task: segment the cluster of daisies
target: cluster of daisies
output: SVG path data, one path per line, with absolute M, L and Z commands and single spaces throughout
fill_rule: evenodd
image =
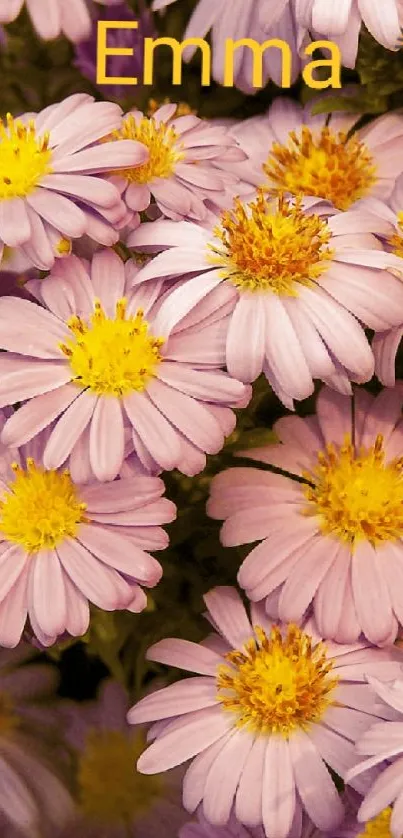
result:
M 371 121 L 343 112 L 318 116 L 315 99 L 306 106 L 278 95 L 267 112 L 244 120 L 204 120 L 185 106 L 169 102 L 124 114 L 119 105 L 76 92 L 39 112 L 6 116 L 0 124 L 0 826 L 2 838 L 314 838 L 402 838 L 403 829 L 403 382 L 399 380 L 399 351 L 403 330 L 403 117 L 398 111 Z M 125 689 L 112 680 L 104 683 L 97 701 L 81 707 L 55 698 L 54 666 L 37 662 L 38 651 L 87 634 L 93 609 L 140 614 L 148 608 L 147 591 L 160 584 L 168 538 L 166 527 L 178 517 L 175 504 L 166 496 L 164 474 L 175 470 L 190 479 L 202 473 L 236 428 L 237 415 L 248 408 L 258 378 L 277 401 L 272 443 L 235 452 L 243 461 L 213 476 L 206 513 L 221 523 L 220 538 L 232 562 L 243 548 L 236 587 L 220 585 L 204 595 L 209 632 L 201 643 L 164 636 L 146 652 L 147 661 L 171 667 L 132 707 Z M 218 64 L 223 38 L 294 32 L 296 48 L 313 33 L 339 39 L 347 66 L 354 64 L 362 21 L 381 44 L 396 49 L 403 10 L 398 0 L 241 0 L 200 0 L 190 19 L 187 37 L 211 33 Z M 26 6 L 40 37 L 51 39 L 62 33 L 76 43 L 88 36 L 93 4 L 84 0 L 27 0 Z M 23 0 L 0 0 L 0 23 L 17 19 Z M 236 83 L 244 90 L 248 61 L 241 52 Z M 157 12 L 174 2 L 153 2 Z

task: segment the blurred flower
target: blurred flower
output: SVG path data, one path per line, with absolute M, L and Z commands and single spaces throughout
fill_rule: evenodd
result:
M 187 678 L 143 698 L 129 711 L 128 720 L 133 724 L 155 722 L 149 733 L 149 740 L 154 740 L 137 762 L 138 771 L 147 775 L 166 771 L 190 760 L 183 784 L 183 804 L 192 813 L 203 800 L 203 815 L 212 825 L 223 826 L 227 823 L 234 802 L 236 818 L 243 824 L 263 825 L 267 836 L 287 838 L 297 809 L 301 805 L 318 828 L 324 830 L 334 829 L 343 819 L 344 807 L 327 766 L 343 778 L 357 760 L 352 739 L 371 725 L 371 717 L 384 718 L 376 698 L 365 681 L 365 674 L 376 674 L 384 680 L 396 677 L 402 658 L 397 649 L 379 650 L 362 641 L 353 647 L 334 644 L 324 645 L 312 621 L 302 625 L 273 625 L 261 606 L 252 605 L 250 622 L 238 592 L 234 588 L 220 587 L 212 590 L 204 598 L 215 633 L 202 644 L 172 638 L 163 640 L 148 649 L 147 659 L 197 673 L 197 677 Z M 366 782 L 362 781 L 357 790 L 366 789 Z
M 319 36 L 324 36 L 338 44 L 342 52 L 343 62 L 346 66 L 354 68 L 356 60 L 360 30 L 363 22 L 375 40 L 387 48 L 393 50 L 398 49 L 403 19 L 403 12 L 401 0 L 382 0 L 381 4 L 376 0 L 345 0 L 340 4 L 334 4 L 326 0 L 297 0 L 296 7 L 296 13 L 298 24 Z
M 14 652 L 0 650 L 0 822 L 1 833 L 4 838 L 35 838 L 49 829 L 49 835 L 54 835 L 57 828 L 73 816 L 73 802 L 62 780 L 63 773 L 60 749 L 53 716 L 44 700 L 51 698 L 56 687 L 55 669 L 28 661 L 33 652 L 23 644 Z M 0 619 L 4 621 L 4 611 Z
M 40 37 L 46 40 L 52 40 L 62 34 L 71 41 L 77 42 L 88 37 L 91 30 L 91 17 L 90 12 L 93 2 L 105 5 L 117 5 L 121 0 L 38 0 L 26 0 L 26 5 L 34 27 Z M 0 0 L 0 23 L 9 23 L 17 18 L 24 4 L 24 0 Z
M 391 683 L 386 684 L 368 674 L 367 680 L 380 701 L 380 713 L 388 720 L 375 723 L 359 735 L 355 746 L 358 754 L 366 758 L 347 774 L 348 782 L 355 780 L 357 776 L 379 765 L 383 769 L 380 775 L 376 777 L 359 808 L 357 817 L 360 823 L 373 819 L 378 828 L 378 833 L 373 829 L 371 834 L 391 834 L 395 838 L 400 838 L 403 831 L 403 737 L 402 733 L 403 705 L 403 683 L 401 670 L 397 679 Z M 389 808 L 393 803 L 393 811 Z
M 233 209 L 222 214 L 218 224 L 206 229 L 188 222 L 173 224 L 164 220 L 143 224 L 127 238 L 128 245 L 137 248 L 166 249 L 151 260 L 136 276 L 136 284 L 159 277 L 190 277 L 172 292 L 170 316 L 166 325 L 170 330 L 189 311 L 198 312 L 198 305 L 220 306 L 224 297 L 231 313 L 226 341 L 226 364 L 231 375 L 245 382 L 253 382 L 263 371 L 276 394 L 286 406 L 293 409 L 294 399 L 304 399 L 314 391 L 314 378 L 319 378 L 341 392 L 351 392 L 350 380 L 360 382 L 371 379 L 374 369 L 374 358 L 365 333 L 359 322 L 377 331 L 403 323 L 403 283 L 384 269 L 394 266 L 401 269 L 403 261 L 395 255 L 382 252 L 380 242 L 371 234 L 390 228 L 384 221 L 364 211 L 336 212 L 328 205 L 313 203 L 311 199 L 269 199 L 259 190 L 257 199 L 249 203 L 234 202 Z
M 212 826 L 205 818 L 201 809 L 198 814 L 197 822 L 191 822 L 182 827 L 177 838 L 265 838 L 265 833 L 262 826 L 247 828 L 241 825 L 232 814 L 228 823 L 224 826 Z
M 125 56 L 113 55 L 109 57 L 107 65 L 107 76 L 124 77 L 132 76 L 137 77 L 139 83 L 136 89 L 136 96 L 141 90 L 143 71 L 143 46 L 145 37 L 153 37 L 155 34 L 150 13 L 144 3 L 140 0 L 138 11 L 134 14 L 125 1 L 119 0 L 116 5 L 94 8 L 94 13 L 90 36 L 75 46 L 75 64 L 83 75 L 96 85 L 97 49 L 97 24 L 99 20 L 137 21 L 139 25 L 137 30 L 130 29 L 108 30 L 108 47 L 113 49 L 125 47 L 135 50 L 132 56 Z M 110 84 L 105 85 L 99 84 L 99 89 L 106 98 L 123 99 L 128 95 L 129 86 Z
M 136 772 L 132 766 L 146 746 L 145 732 L 131 728 L 126 721 L 129 699 L 123 688 L 115 682 L 107 681 L 102 686 L 97 702 L 66 707 L 67 738 L 77 753 L 77 768 L 78 820 L 57 838 L 123 838 L 153 838 L 160 835 L 164 838 L 177 838 L 179 828 L 186 819 L 186 814 L 181 805 L 181 781 L 183 773 L 180 769 L 170 775 L 147 777 Z
M 212 30 L 212 68 L 213 78 L 221 85 L 224 81 L 226 39 L 236 40 L 247 38 L 263 43 L 267 38 L 285 40 L 292 50 L 292 83 L 298 76 L 301 65 L 297 45 L 297 36 L 294 7 L 294 0 L 234 0 L 230 3 L 225 0 L 199 0 L 184 34 L 184 38 L 204 38 L 208 32 Z M 236 87 L 248 94 L 256 93 L 256 88 L 252 87 L 253 55 L 249 48 L 241 47 L 236 50 L 234 64 L 234 82 Z M 282 53 L 278 50 L 269 49 L 265 52 L 263 62 L 263 85 L 273 78 L 276 84 L 281 84 L 282 74 Z M 163 10 L 176 0 L 154 0 L 152 6 L 153 10 Z M 186 60 L 190 60 L 196 51 L 196 47 L 190 47 L 186 52 Z M 267 33 L 262 28 L 266 27 Z
M 74 94 L 61 102 L 50 106 L 36 115 L 26 114 L 16 120 L 9 115 L 6 124 L 0 122 L 0 253 L 5 245 L 14 248 L 21 248 L 23 255 L 39 268 L 48 269 L 54 264 L 55 258 L 64 256 L 70 252 L 72 238 L 77 238 L 86 233 L 102 243 L 105 229 L 112 232 L 112 240 L 116 241 L 119 235 L 111 225 L 125 224 L 127 213 L 116 189 L 106 180 L 95 175 L 112 167 L 142 164 L 148 155 L 146 149 L 138 143 L 123 140 L 117 143 L 94 144 L 121 124 L 121 110 L 117 104 L 96 101 L 86 94 Z
M 269 597 L 281 586 L 278 605 L 279 619 L 300 621 L 312 603 L 320 633 L 339 642 L 353 643 L 363 634 L 373 643 L 393 643 L 403 619 L 402 579 L 403 575 L 403 551 L 400 540 L 403 534 L 403 483 L 402 476 L 403 422 L 401 416 L 403 384 L 383 391 L 375 398 L 365 391 L 356 389 L 354 400 L 323 388 L 318 397 L 315 417 L 285 417 L 275 422 L 274 429 L 281 443 L 238 453 L 286 472 L 288 477 L 253 468 L 232 468 L 213 479 L 208 511 L 212 517 L 225 520 L 220 539 L 227 546 L 262 541 L 247 556 L 238 572 L 238 581 L 253 601 Z
M 146 551 L 162 549 L 167 546 L 167 538 L 160 525 L 172 521 L 177 513 L 174 504 L 163 497 L 164 483 L 158 478 L 139 475 L 107 484 L 77 485 L 69 472 L 46 468 L 43 463 L 45 451 L 51 453 L 53 435 L 50 428 L 31 442 L 18 449 L 3 449 L 0 462 L 2 497 L 0 509 L 1 563 L 4 578 L 0 582 L 0 644 L 9 647 L 17 646 L 28 616 L 34 634 L 42 646 L 51 646 L 64 631 L 75 637 L 85 634 L 89 624 L 89 601 L 108 611 L 125 608 L 136 614 L 146 608 L 147 600 L 141 586 L 152 587 L 159 581 L 162 573 L 161 565 Z M 33 305 L 13 298 L 13 304 Z M 69 423 L 63 432 L 69 436 Z
M 68 460 L 74 478 L 88 480 L 93 474 L 97 480 L 112 480 L 120 472 L 126 451 L 125 426 L 130 429 L 129 435 L 138 457 L 150 471 L 177 468 L 197 472 L 205 466 L 205 453 L 218 453 L 235 424 L 235 417 L 228 407 L 246 404 L 250 396 L 249 389 L 219 369 L 224 360 L 222 336 L 225 331 L 225 312 L 214 312 L 183 324 L 168 340 L 165 336 L 165 321 L 170 308 L 170 298 L 161 296 L 161 281 L 129 289 L 138 267 L 129 261 L 125 265 L 113 251 L 104 250 L 95 254 L 91 266 L 74 255 L 60 262 L 48 279 L 28 283 L 29 290 L 41 298 L 49 310 L 28 302 L 11 298 L 0 298 L 0 346 L 13 354 L 0 354 L 3 394 L 0 400 L 2 405 L 26 401 L 6 422 L 2 437 L 5 444 L 16 446 L 34 438 L 42 429 L 58 419 L 46 443 L 44 462 L 46 468 L 57 468 Z
M 175 103 L 160 106 L 150 118 L 139 111 L 133 111 L 126 115 L 121 129 L 114 132 L 110 139 L 123 140 L 134 140 L 144 145 L 149 153 L 149 159 L 141 166 L 128 168 L 111 178 L 123 196 L 129 211 L 139 212 L 147 209 L 153 197 L 164 215 L 176 221 L 186 217 L 204 221 L 208 214 L 206 206 L 207 202 L 218 207 L 224 207 L 230 204 L 232 195 L 238 191 L 239 178 L 225 170 L 227 162 L 246 160 L 247 154 L 239 148 L 236 140 L 230 136 L 226 127 L 210 123 L 191 114 L 176 116 L 178 107 Z M 231 190 L 229 195 L 226 194 L 227 187 Z M 221 169 L 215 167 L 218 162 Z

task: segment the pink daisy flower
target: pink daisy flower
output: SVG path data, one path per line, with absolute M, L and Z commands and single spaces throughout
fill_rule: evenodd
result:
M 297 101 L 282 97 L 277 98 L 265 114 L 253 117 L 230 126 L 229 131 L 248 154 L 248 160 L 241 166 L 235 163 L 231 165 L 231 172 L 239 175 L 242 167 L 242 178 L 255 187 L 263 185 L 275 193 L 288 193 L 298 196 L 315 196 L 329 201 L 340 210 L 350 209 L 357 201 L 367 197 L 386 199 L 391 195 L 397 177 L 402 171 L 401 144 L 403 136 L 403 116 L 395 113 L 381 116 L 360 129 L 355 127 L 361 119 L 361 115 L 339 112 L 313 115 L 312 110 L 323 96 L 316 98 L 303 108 Z
M 385 222 L 364 211 L 337 212 L 328 205 L 312 206 L 309 200 L 269 199 L 259 190 L 257 198 L 248 204 L 235 201 L 232 210 L 224 212 L 216 226 L 209 230 L 188 222 L 175 224 L 165 221 L 144 224 L 128 236 L 128 245 L 137 248 L 165 248 L 138 273 L 135 284 L 160 277 L 189 277 L 171 294 L 168 327 L 172 329 L 179 320 L 201 302 L 221 300 L 225 288 L 232 311 L 226 341 L 226 363 L 230 375 L 245 382 L 253 382 L 263 371 L 273 389 L 284 404 L 292 410 L 294 401 L 304 399 L 313 392 L 315 377 L 343 392 L 351 392 L 350 381 L 363 382 L 371 378 L 374 371 L 374 358 L 363 327 L 367 326 L 376 331 L 403 323 L 403 283 L 384 268 L 403 265 L 403 261 L 394 255 L 381 251 L 381 245 L 372 233 L 385 230 Z
M 183 775 L 182 769 L 156 777 L 146 777 L 133 769 L 133 765 L 147 745 L 145 731 L 140 728 L 134 729 L 125 721 L 129 705 L 129 698 L 122 686 L 110 679 L 102 684 L 97 701 L 82 704 L 66 703 L 60 712 L 65 723 L 67 741 L 75 751 L 75 775 L 77 794 L 77 820 L 68 829 L 57 833 L 57 838 L 134 838 L 155 838 L 160 835 L 166 838 L 177 838 L 179 829 L 188 817 L 181 804 L 181 783 Z
M 137 214 L 147 209 L 153 198 L 162 213 L 173 220 L 179 220 L 185 217 L 204 221 L 208 215 L 208 207 L 227 207 L 239 183 L 238 177 L 226 171 L 227 164 L 245 160 L 247 156 L 225 126 L 210 123 L 190 113 L 177 117 L 178 104 L 164 104 L 151 116 L 145 116 L 141 111 L 135 110 L 127 114 L 120 129 L 116 130 L 110 139 L 134 141 L 143 145 L 148 151 L 148 159 L 140 166 L 131 166 L 113 176 L 111 180 L 121 193 L 129 211 Z
M 55 723 L 55 717 L 49 704 L 57 685 L 54 668 L 30 661 L 33 656 L 31 648 L 22 643 L 18 649 L 13 651 L 0 650 L 1 728 L 0 739 L 0 826 L 2 838 L 30 838 L 44 834 L 43 829 L 49 830 L 49 836 L 71 820 L 73 813 L 73 801 L 64 782 L 61 754 L 62 749 Z
M 302 806 L 319 829 L 333 829 L 343 818 L 344 808 L 327 766 L 343 777 L 348 769 L 356 763 L 353 739 L 379 716 L 376 699 L 365 680 L 365 673 L 376 674 L 383 679 L 394 677 L 400 666 L 401 654 L 397 649 L 379 650 L 364 642 L 348 646 L 329 644 L 325 647 L 311 621 L 300 628 L 295 625 L 273 625 L 261 606 L 252 605 L 250 620 L 235 588 L 218 587 L 205 596 L 209 619 L 217 631 L 205 642 L 199 645 L 185 640 L 165 639 L 148 649 L 148 659 L 196 673 L 196 677 L 187 678 L 142 699 L 129 711 L 128 719 L 131 724 L 155 722 L 149 733 L 150 745 L 136 765 L 140 773 L 149 774 L 165 771 L 190 760 L 183 784 L 184 807 L 192 813 L 202 801 L 205 819 L 216 827 L 227 824 L 234 803 L 236 818 L 248 827 L 263 825 L 267 836 L 286 838 L 293 822 L 296 807 Z
M 162 497 L 164 485 L 160 478 L 137 475 L 106 484 L 76 485 L 69 472 L 46 468 L 42 457 L 52 431 L 48 430 L 18 450 L 2 449 L 0 467 L 1 500 L 0 505 L 0 565 L 3 575 L 0 585 L 0 645 L 13 648 L 19 642 L 28 616 L 32 631 L 42 646 L 51 646 L 64 631 L 75 637 L 84 634 L 89 624 L 89 601 L 108 611 L 124 608 L 137 613 L 145 608 L 147 601 L 141 586 L 154 587 L 162 575 L 162 567 L 147 551 L 167 547 L 167 538 L 160 526 L 175 519 L 176 509 L 173 503 Z
M 0 121 L 0 256 L 5 245 L 12 248 L 20 248 L 33 265 L 44 270 L 52 267 L 56 258 L 68 254 L 71 248 L 71 239 L 79 238 L 85 233 L 102 244 L 114 244 L 119 235 L 115 228 L 126 224 L 130 216 L 115 187 L 105 179 L 96 175 L 114 168 L 143 164 L 149 154 L 142 144 L 132 141 L 106 142 L 96 145 L 99 140 L 121 125 L 121 110 L 117 104 L 96 101 L 86 94 L 74 94 L 60 103 L 51 105 L 36 115 L 26 114 L 16 119 L 10 115 L 5 123 Z
M 31 0 L 26 0 L 26 6 L 37 34 L 45 40 L 51 40 L 63 35 L 73 42 L 78 42 L 88 37 L 91 31 L 91 17 L 90 12 L 92 1 L 104 5 L 115 5 L 122 0 L 69 0 Z M 24 0 L 0 0 L 0 24 L 6 24 L 12 22 L 18 17 L 24 4 Z
M 268 597 L 268 608 L 277 607 L 280 619 L 299 622 L 312 604 L 320 633 L 339 642 L 354 643 L 362 633 L 374 644 L 393 643 L 403 619 L 403 587 L 399 581 L 403 574 L 402 519 L 403 485 L 402 472 L 403 422 L 401 416 L 403 385 L 394 389 L 385 390 L 376 398 L 363 390 L 357 390 L 353 399 L 324 388 L 319 394 L 315 416 L 304 418 L 289 416 L 278 420 L 273 427 L 280 443 L 242 452 L 246 457 L 273 466 L 287 474 L 282 475 L 247 467 L 230 469 L 214 478 L 207 510 L 211 517 L 225 520 L 221 533 L 222 544 L 230 546 L 259 541 L 241 565 L 237 580 L 254 602 Z
M 298 23 L 303 27 L 336 42 L 342 51 L 343 62 L 346 66 L 354 68 L 357 55 L 359 35 L 363 23 L 375 39 L 386 48 L 393 50 L 399 49 L 399 42 L 403 20 L 403 12 L 401 0 L 382 0 L 382 5 L 376 0 L 345 0 L 340 4 L 334 4 L 326 0 L 296 0 L 296 15 Z
M 290 45 L 292 52 L 292 83 L 298 76 L 301 65 L 297 45 L 297 38 L 293 0 L 232 0 L 231 5 L 225 0 L 199 0 L 186 29 L 183 39 L 196 37 L 204 38 L 211 29 L 213 46 L 212 53 L 212 77 L 221 85 L 224 81 L 225 55 L 226 39 L 232 39 L 236 41 L 247 37 L 262 43 L 268 38 L 285 40 Z M 242 47 L 235 52 L 234 71 L 234 85 L 247 94 L 256 93 L 256 89 L 252 85 L 252 54 L 250 49 Z M 269 49 L 264 53 L 263 68 L 263 85 L 271 79 L 277 84 L 281 84 L 281 54 L 279 50 Z M 154 0 L 152 6 L 153 10 L 161 10 L 172 4 L 176 0 Z M 186 59 L 190 61 L 197 49 L 192 47 L 186 51 Z
M 19 446 L 55 422 L 44 449 L 45 468 L 57 468 L 68 460 L 74 478 L 80 482 L 90 479 L 113 480 L 120 471 L 126 454 L 126 428 L 139 459 L 151 470 L 179 468 L 194 474 L 205 466 L 205 453 L 218 453 L 235 424 L 235 417 L 229 406 L 244 406 L 250 396 L 249 388 L 219 369 L 224 360 L 223 335 L 227 324 L 223 309 L 184 321 L 176 332 L 166 337 L 166 321 L 171 301 L 161 294 L 161 281 L 129 289 L 137 268 L 131 261 L 125 263 L 112 251 L 104 250 L 96 253 L 90 264 L 74 256 L 60 262 L 48 279 L 28 284 L 30 289 L 39 292 L 48 310 L 30 302 L 4 297 L 0 299 L 0 346 L 8 351 L 0 357 L 3 392 L 0 404 L 26 402 L 6 422 L 2 435 L 3 444 Z
M 375 723 L 367 730 L 360 734 L 356 743 L 356 749 L 359 755 L 367 758 L 347 772 L 346 779 L 350 783 L 363 773 L 365 777 L 368 771 L 379 765 L 383 770 L 369 788 L 359 809 L 357 817 L 359 822 L 369 821 L 378 824 L 379 835 L 382 826 L 384 835 L 390 834 L 395 838 L 400 838 L 403 831 L 403 736 L 402 732 L 403 706 L 403 688 L 402 671 L 396 680 L 387 684 L 381 682 L 378 678 L 368 675 L 367 680 L 380 702 L 379 706 L 384 708 L 384 721 Z M 378 834 L 373 830 L 371 834 Z

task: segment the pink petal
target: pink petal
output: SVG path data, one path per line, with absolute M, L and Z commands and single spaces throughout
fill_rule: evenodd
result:
M 239 780 L 242 774 L 243 769 L 254 742 L 254 735 L 244 728 L 236 732 L 223 746 L 212 765 L 206 779 L 203 804 L 203 810 L 208 822 L 223 827 L 229 819 Z
M 60 418 L 47 441 L 43 456 L 43 462 L 46 469 L 54 469 L 60 467 L 71 453 L 77 441 L 81 436 L 88 424 L 92 416 L 98 396 L 88 391 L 84 391 L 79 396 L 67 409 Z
M 222 737 L 232 726 L 233 722 L 231 716 L 223 713 L 222 708 L 213 707 L 190 714 L 184 725 L 179 729 L 167 734 L 155 742 L 142 754 L 137 763 L 137 769 L 140 773 L 149 774 L 160 773 L 187 761 Z
M 119 398 L 103 396 L 96 401 L 93 411 L 90 429 L 90 460 L 93 471 L 98 480 L 103 481 L 114 480 L 117 476 L 124 460 L 124 428 L 122 410 Z
M 290 831 L 294 816 L 296 801 L 296 793 L 289 744 L 286 740 L 277 735 L 270 735 L 267 744 L 262 782 L 263 787 L 262 802 L 262 809 L 263 823 L 266 833 L 274 838 L 287 838 Z
M 171 425 L 153 404 L 145 393 L 132 393 L 123 399 L 124 407 L 130 421 L 147 449 L 155 461 L 165 470 L 170 470 L 174 468 L 180 463 L 181 453 L 178 436 Z
M 78 542 L 70 538 L 66 538 L 57 548 L 59 558 L 65 570 L 73 582 L 84 595 L 97 606 L 106 610 L 112 610 L 123 607 L 130 599 L 130 588 L 118 574 L 118 573 L 95 558 Z
M 220 632 L 234 649 L 240 649 L 253 635 L 253 631 L 241 599 L 237 591 L 233 587 L 217 586 L 204 596 L 204 600 L 208 610 L 213 619 L 214 623 Z
M 203 798 L 207 775 L 216 758 L 229 739 L 236 735 L 236 731 L 230 730 L 226 735 L 211 745 L 198 755 L 195 758 L 190 764 L 183 779 L 183 804 L 186 810 L 193 813 L 197 808 Z
M 91 553 L 102 561 L 106 565 L 117 570 L 125 575 L 133 578 L 137 581 L 147 585 L 153 586 L 161 579 L 162 569 L 159 563 L 145 552 L 135 546 L 133 542 L 121 535 L 119 531 L 111 533 L 108 529 L 90 524 L 81 524 L 78 536 L 79 541 Z
M 167 638 L 160 641 L 149 648 L 146 655 L 147 660 L 155 661 L 170 666 L 205 675 L 216 675 L 217 669 L 223 662 L 223 658 L 219 655 L 200 645 L 189 641 L 172 638 Z
M 337 558 L 341 546 L 337 540 L 324 537 L 321 534 L 311 540 L 307 549 L 300 552 L 300 558 L 284 585 L 279 602 L 279 615 L 281 620 L 299 623 L 308 607 L 311 603 L 321 582 L 330 571 Z
M 226 348 L 227 366 L 229 373 L 234 377 L 246 383 L 255 381 L 262 371 L 265 349 L 266 325 L 264 305 L 259 295 L 246 292 L 241 294 L 231 317 L 228 332 Z M 245 352 L 245 341 L 247 341 L 247 349 Z
M 245 762 L 243 771 L 240 778 L 236 797 L 235 812 L 238 819 L 247 826 L 254 827 L 260 826 L 262 822 L 262 804 L 263 776 L 267 743 L 267 739 L 258 736 L 255 740 Z
M 139 724 L 167 718 L 182 714 L 193 712 L 217 704 L 217 689 L 215 679 L 203 677 L 192 677 L 180 681 L 153 693 L 140 700 L 127 714 L 127 719 L 130 724 Z
M 316 748 L 305 733 L 300 729 L 291 736 L 289 744 L 296 784 L 300 798 L 308 814 L 318 828 L 325 831 L 336 828 L 342 820 L 344 815 L 344 808 L 337 790 L 329 773 Z
M 54 391 L 36 397 L 18 409 L 5 423 L 1 437 L 1 441 L 5 445 L 18 447 L 26 443 L 46 427 L 63 412 L 80 393 L 76 386 L 72 384 L 66 384 Z
M 360 542 L 355 548 L 352 558 L 352 584 L 357 615 L 364 634 L 372 642 L 376 644 L 385 640 L 390 635 L 392 620 L 392 606 L 383 570 L 383 563 L 382 556 L 367 542 Z
M 32 560 L 33 565 L 31 569 L 33 576 L 32 584 L 33 604 L 36 618 L 43 633 L 50 636 L 62 634 L 65 629 L 66 621 L 66 600 L 64 582 L 64 574 L 56 552 L 52 550 L 41 549 Z
M 220 450 L 224 443 L 224 436 L 218 423 L 203 405 L 186 395 L 174 390 L 160 380 L 154 379 L 149 384 L 147 390 L 149 397 L 164 416 L 196 446 L 207 453 L 214 454 Z

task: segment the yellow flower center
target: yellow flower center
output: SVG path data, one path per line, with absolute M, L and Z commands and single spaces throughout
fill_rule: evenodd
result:
M 159 124 L 152 118 L 143 117 L 138 121 L 132 114 L 125 118 L 121 129 L 113 133 L 112 139 L 126 139 L 135 140 L 146 146 L 149 151 L 149 159 L 139 166 L 117 171 L 117 174 L 127 179 L 130 183 L 147 184 L 155 179 L 168 178 L 173 174 L 176 163 L 183 159 L 185 155 L 178 143 L 178 136 L 172 127 L 163 122 Z
M 303 476 L 311 484 L 304 489 L 304 494 L 310 504 L 303 510 L 306 515 L 319 515 L 322 533 L 334 535 L 353 546 L 359 541 L 366 540 L 373 544 L 401 538 L 403 531 L 403 458 L 393 460 L 385 464 L 385 453 L 383 447 L 383 438 L 379 434 L 372 448 L 356 451 L 348 435 L 342 446 L 337 447 L 329 443 L 324 451 L 319 452 L 316 467 L 310 472 L 306 472 Z
M 143 317 L 143 312 L 139 309 L 135 316 L 126 316 L 126 299 L 120 299 L 116 305 L 116 313 L 113 319 L 106 316 L 100 303 L 96 301 L 93 313 L 88 324 L 77 316 L 73 316 L 67 324 L 73 335 L 72 339 L 61 345 L 61 349 L 68 358 L 76 383 L 82 387 L 87 388 L 100 395 L 122 396 L 134 391 L 143 391 L 161 359 L 160 348 L 164 342 L 164 338 L 156 338 L 148 334 L 149 324 Z
M 52 549 L 67 536 L 75 537 L 79 524 L 85 520 L 84 512 L 87 507 L 80 500 L 68 472 L 48 471 L 36 466 L 32 459 L 27 459 L 26 471 L 16 464 L 12 465 L 16 477 L 8 486 L 8 490 L 0 504 L 0 531 L 7 540 L 19 544 L 30 554 L 44 548 Z
M 91 730 L 88 734 L 84 750 L 79 759 L 78 773 L 79 795 L 82 811 L 88 817 L 102 824 L 130 824 L 138 817 L 148 812 L 164 791 L 162 775 L 148 776 L 136 773 L 135 765 L 146 744 L 143 735 L 138 733 L 135 736 L 118 731 Z
M 0 119 L 0 201 L 19 197 L 22 198 L 33 192 L 35 188 L 43 177 L 52 171 L 50 164 L 52 153 L 48 148 L 49 134 L 45 133 L 43 137 L 37 138 L 34 120 L 25 125 L 19 120 L 14 120 L 12 116 L 8 113 L 6 126 Z
M 364 830 L 356 836 L 359 838 L 392 838 L 390 828 L 390 824 L 392 812 L 392 807 L 387 807 L 374 818 L 366 822 Z
M 392 249 L 394 254 L 399 257 L 403 258 L 403 212 L 399 212 L 397 215 L 397 221 L 398 231 L 390 238 L 389 243 Z
M 305 125 L 298 136 L 294 131 L 290 132 L 288 145 L 274 144 L 263 170 L 271 182 L 275 191 L 286 192 L 296 195 L 307 195 L 316 196 L 329 200 L 340 210 L 346 210 L 356 201 L 366 196 L 376 181 L 376 168 L 371 154 L 365 144 L 354 135 L 350 136 L 342 132 L 335 134 L 327 127 L 323 128 L 320 134 L 314 136 Z
M 233 651 L 226 655 L 229 665 L 220 666 L 217 680 L 219 700 L 225 708 L 235 714 L 238 726 L 247 726 L 250 730 L 266 733 L 280 733 L 286 737 L 297 728 L 307 728 L 310 724 L 319 720 L 332 701 L 330 697 L 338 679 L 329 677 L 333 662 L 327 660 L 325 648 L 321 642 L 313 649 L 311 638 L 295 625 L 289 624 L 284 638 L 279 626 L 273 626 L 269 638 L 260 627 L 255 628 L 256 639 L 251 639 L 242 650 Z
M 333 251 L 327 247 L 331 234 L 327 224 L 317 216 L 304 214 L 299 198 L 295 203 L 290 203 L 281 195 L 278 200 L 268 201 L 260 189 L 256 200 L 245 206 L 237 198 L 233 209 L 222 213 L 221 224 L 214 232 L 221 242 L 221 246 L 209 246 L 213 254 L 210 258 L 211 263 L 222 267 L 222 276 L 243 291 L 262 291 L 289 296 L 298 296 L 298 285 L 310 286 L 323 274 L 333 256 Z

